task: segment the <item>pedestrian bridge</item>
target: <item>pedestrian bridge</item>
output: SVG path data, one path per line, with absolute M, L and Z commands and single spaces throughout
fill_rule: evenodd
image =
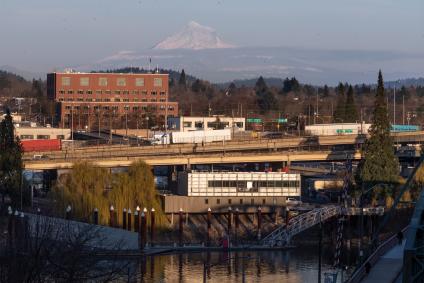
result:
M 292 238 L 296 235 L 302 232 L 331 218 L 344 214 L 344 210 L 341 206 L 332 205 L 318 208 L 317 208 L 305 213 L 299 215 L 289 220 L 288 225 L 283 225 L 279 227 L 268 235 L 262 240 L 262 244 L 266 246 L 275 247 L 281 247 L 288 246 Z

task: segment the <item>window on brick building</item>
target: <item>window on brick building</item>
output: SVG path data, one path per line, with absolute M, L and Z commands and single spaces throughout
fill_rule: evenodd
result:
M 71 84 L 71 78 L 69 77 L 63 77 L 62 76 L 61 81 L 62 86 L 70 86 Z
M 100 78 L 99 79 L 99 86 L 107 86 L 108 82 L 107 78 L 102 77 Z
M 166 94 L 166 92 L 161 91 L 160 94 L 161 96 L 165 96 Z
M 162 78 L 154 78 L 154 87 L 162 87 Z
M 144 86 L 144 78 L 136 78 L 135 85 L 139 87 Z
M 73 90 L 68 90 L 67 93 L 69 94 L 73 94 Z
M 117 86 L 126 86 L 126 79 L 124 78 L 117 78 Z
M 106 90 L 105 93 L 106 94 L 111 94 L 111 91 L 110 90 Z
M 102 94 L 102 90 L 96 90 L 96 94 Z
M 87 89 L 86 94 L 92 94 L 92 90 L 88 90 Z
M 147 95 L 147 91 L 142 91 L 141 94 L 143 95 Z
M 89 86 L 89 77 L 81 77 L 80 80 L 80 86 Z
M 122 92 L 119 90 L 115 90 L 114 93 L 116 94 L 120 94 Z
M 151 94 L 151 95 L 156 96 L 157 94 L 157 92 L 156 91 L 152 91 Z
M 149 101 L 153 102 L 156 102 L 156 99 L 152 99 Z

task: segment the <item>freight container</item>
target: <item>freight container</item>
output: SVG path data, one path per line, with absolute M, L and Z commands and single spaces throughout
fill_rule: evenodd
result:
M 22 140 L 21 142 L 22 148 L 24 152 L 41 151 L 60 151 L 61 149 L 61 140 L 57 139 L 39 139 L 35 140 Z
M 171 137 L 172 143 L 176 144 L 179 143 L 205 143 L 219 141 L 226 141 L 231 140 L 231 129 L 224 129 L 222 130 L 197 131 L 183 132 L 172 132 Z
M 421 129 L 421 127 L 416 125 L 392 125 L 391 128 L 391 132 L 411 132 L 420 131 Z
M 175 132 L 155 134 L 151 142 L 153 144 L 168 144 L 173 143 L 171 144 L 192 143 L 205 143 L 216 142 L 227 141 L 231 140 L 231 129 L 225 129 L 221 130 L 196 131 L 184 132 Z
M 367 134 L 371 124 L 361 123 L 336 123 L 332 124 L 319 124 L 309 125 L 305 126 L 305 130 L 306 134 L 310 135 L 323 136 L 334 135 Z

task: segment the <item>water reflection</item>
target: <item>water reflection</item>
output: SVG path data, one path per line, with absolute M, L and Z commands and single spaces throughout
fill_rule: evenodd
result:
M 130 265 L 140 265 L 133 268 L 134 272 L 122 280 L 126 282 L 182 282 L 203 282 L 205 277 L 207 282 L 215 282 L 219 283 L 230 282 L 286 282 L 290 283 L 305 282 L 316 282 L 318 274 L 318 257 L 315 247 L 305 247 L 284 251 L 255 251 L 233 252 L 229 253 L 225 252 L 212 252 L 180 254 L 148 256 L 141 259 L 136 262 L 131 262 Z M 322 274 L 333 269 L 331 266 L 333 260 L 331 254 L 331 250 L 324 251 L 323 258 Z

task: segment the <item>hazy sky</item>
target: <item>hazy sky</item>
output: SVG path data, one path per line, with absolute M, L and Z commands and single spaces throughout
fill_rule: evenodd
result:
M 191 20 L 215 28 L 223 40 L 239 46 L 292 46 L 306 48 L 335 49 L 386 50 L 420 53 L 424 52 L 424 0 L 308 0 L 285 1 L 279 0 L 217 0 L 213 1 L 201 0 L 76 0 L 69 1 L 53 0 L 0 0 L 0 65 L 9 65 L 32 71 L 49 71 L 55 67 L 86 64 L 114 54 L 122 50 L 131 50 L 138 51 L 149 48 L 166 37 L 178 31 Z

